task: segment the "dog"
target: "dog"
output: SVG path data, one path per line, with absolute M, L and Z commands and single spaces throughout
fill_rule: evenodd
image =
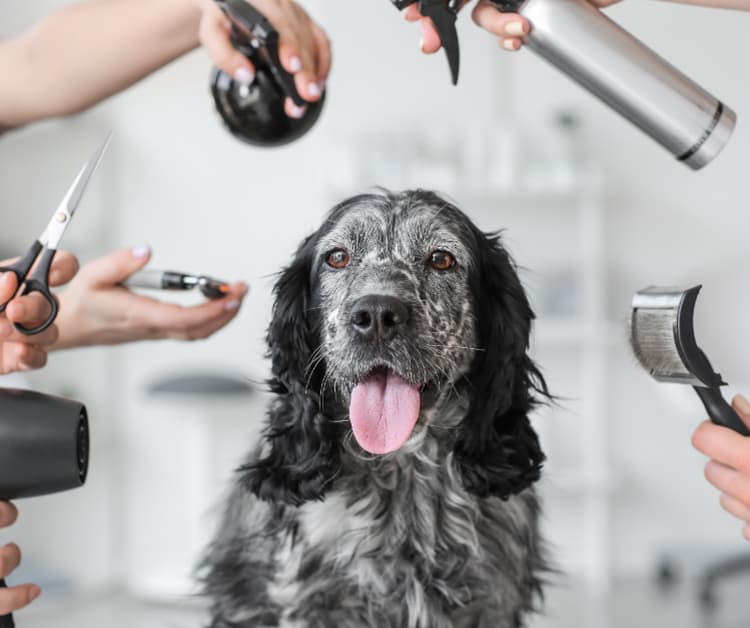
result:
M 350 198 L 332 209 L 320 228 L 303 242 L 275 285 L 275 303 L 267 337 L 272 367 L 271 390 L 274 396 L 260 444 L 237 473 L 219 530 L 207 552 L 201 575 L 211 606 L 211 628 L 519 628 L 539 605 L 548 561 L 538 529 L 540 505 L 534 490 L 545 457 L 527 415 L 548 397 L 546 383 L 527 351 L 533 314 L 512 260 L 497 234 L 484 234 L 459 209 L 431 191 L 417 190 L 395 193 L 383 190 Z

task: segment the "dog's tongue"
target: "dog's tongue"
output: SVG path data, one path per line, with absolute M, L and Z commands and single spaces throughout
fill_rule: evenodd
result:
M 375 454 L 385 454 L 398 450 L 409 438 L 419 417 L 420 405 L 420 394 L 417 387 L 407 382 L 389 369 L 385 371 L 378 370 L 356 386 L 351 395 L 349 415 L 354 434 L 359 445 L 368 452 Z

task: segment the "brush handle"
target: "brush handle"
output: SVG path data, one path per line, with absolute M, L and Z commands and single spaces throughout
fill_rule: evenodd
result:
M 15 628 L 15 624 L 14 622 L 13 615 L 9 613 L 0 617 L 0 628 Z M 8 586 L 7 585 L 4 579 L 0 579 L 0 588 L 4 588 Z
M 750 431 L 728 402 L 723 397 L 718 387 L 709 388 L 694 386 L 695 390 L 702 402 L 711 419 L 715 424 L 729 428 L 744 436 L 750 436 Z

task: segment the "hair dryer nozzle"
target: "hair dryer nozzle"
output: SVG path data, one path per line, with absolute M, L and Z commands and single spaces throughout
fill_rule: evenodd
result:
M 80 487 L 85 483 L 89 458 L 89 431 L 86 407 L 78 402 L 26 390 L 0 389 L 0 498 L 4 500 L 43 495 Z

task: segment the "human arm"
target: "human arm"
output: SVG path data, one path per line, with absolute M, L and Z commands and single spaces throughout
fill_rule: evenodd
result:
M 72 114 L 83 110 L 123 90 L 202 43 L 219 67 L 235 77 L 242 68 L 252 77 L 252 64 L 231 46 L 226 20 L 214 0 L 92 0 L 70 5 L 50 14 L 20 36 L 0 42 L 0 73 L 4 81 L 0 96 L 0 130 L 19 126 L 41 119 Z M 252 4 L 268 17 L 279 31 L 281 39 L 280 49 L 283 65 L 294 75 L 300 93 L 307 101 L 319 100 L 330 66 L 330 45 L 325 34 L 296 3 L 286 0 L 253 0 Z

